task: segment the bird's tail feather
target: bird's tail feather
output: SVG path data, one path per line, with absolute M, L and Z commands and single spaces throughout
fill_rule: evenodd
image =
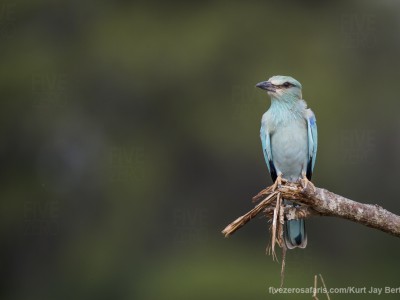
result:
M 284 237 L 286 245 L 288 249 L 292 249 L 297 247 L 301 248 L 305 248 L 307 244 L 307 236 L 305 226 L 305 221 L 304 219 L 300 219 L 298 220 L 290 220 L 285 223 Z M 288 200 L 287 203 L 291 203 Z

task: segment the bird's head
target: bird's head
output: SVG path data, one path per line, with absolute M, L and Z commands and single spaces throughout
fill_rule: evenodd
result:
M 268 79 L 268 81 L 264 81 L 257 84 L 256 83 L 256 87 L 266 90 L 269 95 L 274 99 L 281 100 L 279 99 L 287 100 L 291 99 L 296 100 L 302 99 L 302 93 L 301 91 L 302 87 L 300 83 L 295 79 L 289 76 L 283 76 L 277 75 L 279 76 L 274 76 Z

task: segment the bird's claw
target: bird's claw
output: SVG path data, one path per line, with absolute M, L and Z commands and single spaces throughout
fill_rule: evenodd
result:
M 282 175 L 278 175 L 278 176 L 275 181 L 273 185 L 272 186 L 272 192 L 276 191 L 282 184 L 284 182 L 286 182 L 286 180 L 282 178 Z
M 316 190 L 316 189 L 313 183 L 304 175 L 302 179 L 301 178 L 300 183 L 303 188 L 303 189 L 307 189 L 307 188 L 309 185 L 313 192 L 317 191 Z

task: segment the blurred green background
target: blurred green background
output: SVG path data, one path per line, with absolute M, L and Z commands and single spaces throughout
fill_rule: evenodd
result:
M 269 240 L 267 219 L 256 218 L 228 240 L 219 232 L 230 222 L 251 208 L 251 197 L 271 182 L 263 157 L 259 137 L 260 118 L 271 102 L 265 94 L 253 85 L 274 75 L 291 75 L 302 83 L 304 97 L 318 118 L 319 150 L 313 179 L 315 184 L 361 202 L 378 204 L 396 213 L 400 213 L 398 178 L 400 163 L 399 79 L 400 75 L 400 4 L 395 1 L 338 1 L 329 4 L 318 1 L 191 2 L 109 1 L 11 1 L 0 3 L 0 106 L 1 214 L 1 299 L 311 299 L 311 295 L 271 295 L 269 287 L 279 287 L 281 266 L 264 253 Z M 329 287 L 398 287 L 400 242 L 396 238 L 351 222 L 325 217 L 308 220 L 308 247 L 288 252 L 285 287 L 308 287 L 313 285 L 313 275 L 321 273 Z M 376 299 L 376 295 L 331 295 L 331 299 Z M 385 294 L 383 299 L 399 299 L 399 294 Z

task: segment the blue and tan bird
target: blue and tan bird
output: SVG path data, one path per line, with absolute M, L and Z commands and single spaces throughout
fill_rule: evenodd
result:
M 276 186 L 284 179 L 290 182 L 301 182 L 307 185 L 311 179 L 317 152 L 317 128 L 315 115 L 307 106 L 306 102 L 302 98 L 302 87 L 300 83 L 292 77 L 286 76 L 274 76 L 267 80 L 257 84 L 256 87 L 266 90 L 271 98 L 271 106 L 264 114 L 262 118 L 260 134 L 264 156 L 270 174 Z M 292 249 L 297 247 L 305 248 L 307 244 L 307 236 L 305 226 L 305 220 L 290 220 L 285 223 L 284 237 L 287 248 Z M 285 205 L 294 205 L 291 201 L 284 200 Z

